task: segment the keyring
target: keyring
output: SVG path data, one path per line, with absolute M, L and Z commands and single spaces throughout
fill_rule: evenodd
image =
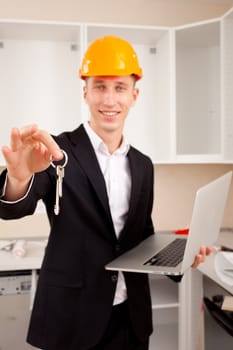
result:
M 59 165 L 64 168 L 67 164 L 68 162 L 68 157 L 67 153 L 63 150 L 61 148 L 62 153 L 63 152 L 65 159 L 64 164 L 62 165 Z M 53 161 L 53 157 L 51 155 L 50 160 L 50 162 L 53 167 L 56 168 L 56 166 Z

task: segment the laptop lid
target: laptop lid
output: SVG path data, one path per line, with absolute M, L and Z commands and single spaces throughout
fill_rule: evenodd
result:
M 108 264 L 107 263 L 106 269 L 111 270 L 115 270 L 137 272 L 173 275 L 177 275 L 181 274 L 192 265 L 196 254 L 198 254 L 201 245 L 212 246 L 216 241 L 218 237 L 223 217 L 226 202 L 232 177 L 232 171 L 231 171 L 202 187 L 197 190 L 195 198 L 189 232 L 187 238 L 181 237 L 181 239 L 187 239 L 186 245 L 182 262 L 175 267 L 167 266 L 158 266 L 145 264 L 147 261 L 178 237 L 173 234 L 156 234 L 149 237 L 142 242 L 136 247 L 120 256 Z

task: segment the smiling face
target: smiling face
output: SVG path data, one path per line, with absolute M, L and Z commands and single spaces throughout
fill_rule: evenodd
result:
M 122 137 L 124 123 L 130 109 L 134 104 L 137 98 L 139 92 L 137 88 L 135 88 L 135 80 L 133 76 L 101 76 L 91 77 L 86 79 L 86 84 L 84 87 L 84 98 L 89 107 L 90 113 L 90 126 L 104 141 L 106 137 L 111 135 L 120 141 Z

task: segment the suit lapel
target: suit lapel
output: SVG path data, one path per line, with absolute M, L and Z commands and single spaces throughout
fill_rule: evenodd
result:
M 100 202 L 107 214 L 112 223 L 112 221 L 108 201 L 108 197 L 105 182 L 97 159 L 94 150 L 88 137 L 82 124 L 79 128 L 74 131 L 71 135 L 71 141 L 73 145 L 72 151 L 75 157 L 85 172 L 94 190 L 95 191 Z
M 123 230 L 120 236 L 121 240 L 127 232 L 128 228 L 131 224 L 132 220 L 134 220 L 134 216 L 136 211 L 136 207 L 139 199 L 142 185 L 143 181 L 143 176 L 139 166 L 140 162 L 138 161 L 137 154 L 135 153 L 133 148 L 131 147 L 128 153 L 129 164 L 130 168 L 131 176 L 131 194 L 130 198 L 129 209 L 127 219 Z

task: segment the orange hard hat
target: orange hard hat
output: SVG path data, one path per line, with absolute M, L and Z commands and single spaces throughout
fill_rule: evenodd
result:
M 134 75 L 138 81 L 142 76 L 142 70 L 139 64 L 138 60 L 137 55 L 132 46 L 125 40 L 121 38 L 113 36 L 105 36 L 98 39 L 91 43 L 86 52 L 83 59 L 81 67 L 79 70 L 79 75 L 83 80 L 87 77 L 94 76 L 119 76 Z

